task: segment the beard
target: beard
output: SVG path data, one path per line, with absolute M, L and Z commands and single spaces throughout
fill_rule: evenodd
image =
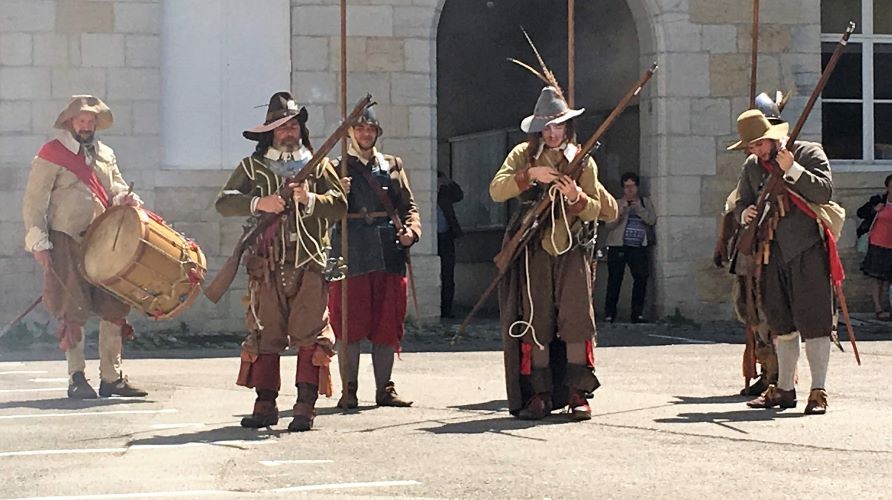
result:
M 90 130 L 81 130 L 77 131 L 74 135 L 75 140 L 81 144 L 89 144 L 94 142 L 95 138 L 95 132 Z
M 272 146 L 276 149 L 283 152 L 293 152 L 299 149 L 300 143 L 300 139 L 297 137 L 286 137 L 277 142 Z

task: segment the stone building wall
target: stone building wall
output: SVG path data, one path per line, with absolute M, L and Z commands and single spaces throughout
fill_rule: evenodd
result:
M 375 110 L 385 132 L 378 145 L 382 151 L 402 157 L 422 218 L 424 237 L 413 248 L 413 265 L 422 317 L 439 316 L 439 260 L 436 255 L 435 181 L 436 65 L 435 59 L 436 21 L 439 2 L 434 0 L 370 0 L 360 2 L 350 2 L 347 17 L 348 109 L 368 91 L 379 104 Z M 339 91 L 340 45 L 339 2 L 330 0 L 292 0 L 293 71 L 292 86 L 299 101 L 306 103 L 310 116 L 311 133 L 317 143 L 335 128 L 340 119 Z
M 23 251 L 20 204 L 30 160 L 40 145 L 51 133 L 51 122 L 72 93 L 89 92 L 104 98 L 115 112 L 116 125 L 102 136 L 118 152 L 121 168 L 147 202 L 182 231 L 199 241 L 215 271 L 240 234 L 240 220 L 224 220 L 213 211 L 213 197 L 230 172 L 228 168 L 186 171 L 165 169 L 160 163 L 161 11 L 170 4 L 161 0 L 4 0 L 0 18 L 0 303 L 0 322 L 8 321 L 39 292 L 40 278 L 33 260 Z M 638 27 L 642 68 L 655 59 L 662 69 L 643 95 L 641 103 L 641 170 L 661 216 L 655 250 L 654 313 L 660 317 L 675 310 L 697 319 L 728 318 L 730 283 L 726 273 L 709 268 L 719 207 L 734 184 L 742 158 L 723 149 L 734 137 L 734 118 L 746 106 L 748 87 L 750 4 L 728 0 L 627 0 Z M 374 95 L 385 132 L 381 149 L 404 158 L 426 228 L 426 236 L 415 249 L 414 260 L 422 317 L 438 314 L 439 283 L 434 214 L 436 155 L 436 37 L 439 15 L 446 0 L 350 0 L 349 91 L 351 102 L 367 90 Z M 314 141 L 320 142 L 338 123 L 338 0 L 291 0 L 292 87 L 299 101 L 308 105 Z M 820 72 L 819 0 L 792 0 L 763 3 L 759 89 L 796 89 L 786 116 L 796 117 Z M 229 330 L 241 329 L 241 280 L 218 306 L 201 299 L 182 319 L 190 328 Z M 881 186 L 882 173 L 837 173 L 838 199 L 854 214 L 854 209 Z M 849 273 L 848 294 L 855 307 L 866 305 L 866 290 L 857 270 L 857 257 L 850 250 L 854 240 L 854 220 L 847 228 L 842 247 Z M 820 138 L 819 107 L 805 130 L 807 138 Z M 151 328 L 172 327 L 162 323 L 141 326 Z
M 656 18 L 658 38 L 662 37 L 663 55 L 656 58 L 666 66 L 658 87 L 663 115 L 656 120 L 656 158 L 650 174 L 661 220 L 657 230 L 661 242 L 656 249 L 656 315 L 672 314 L 676 308 L 684 315 L 700 319 L 729 318 L 731 307 L 728 301 L 729 279 L 725 270 L 713 269 L 709 262 L 718 220 L 716 215 L 736 181 L 742 161 L 740 152 L 727 152 L 724 147 L 736 140 L 735 119 L 748 103 L 751 39 L 751 3 L 728 0 L 648 1 L 664 13 Z M 759 43 L 758 90 L 770 92 L 777 89 L 794 92 L 783 116 L 795 123 L 820 74 L 820 0 L 761 2 Z M 833 197 L 847 209 L 849 217 L 840 246 L 849 278 L 845 285 L 852 308 L 868 309 L 869 298 L 866 281 L 858 270 L 861 256 L 854 252 L 855 209 L 882 186 L 883 174 L 840 170 L 833 175 L 837 188 Z M 821 141 L 821 109 L 819 100 L 803 130 L 802 139 Z
M 724 0 L 665 1 L 650 3 L 662 12 L 657 18 L 657 60 L 665 66 L 660 75 L 656 126 L 654 131 L 655 156 L 652 162 L 642 162 L 642 172 L 650 178 L 660 220 L 655 267 L 656 315 L 662 316 L 678 310 L 689 318 L 728 318 L 729 279 L 725 271 L 711 268 L 710 260 L 718 221 L 717 215 L 737 178 L 743 159 L 741 153 L 724 151 L 736 138 L 735 117 L 748 106 L 752 7 L 750 3 Z M 794 96 L 787 109 L 786 116 L 797 116 L 820 71 L 819 15 L 818 0 L 762 2 L 758 89 L 794 89 Z M 819 107 L 804 130 L 806 136 L 816 137 L 819 133 Z
M 52 123 L 73 93 L 91 93 L 103 98 L 114 112 L 114 127 L 102 134 L 102 138 L 117 151 L 122 169 L 149 205 L 154 206 L 159 152 L 160 52 L 159 1 L 5 0 L 0 11 L 0 169 L 0 242 L 0 288 L 2 295 L 0 315 L 4 322 L 10 319 L 39 293 L 41 282 L 36 264 L 23 249 L 23 229 L 21 219 L 21 202 L 31 160 L 42 143 L 53 134 Z

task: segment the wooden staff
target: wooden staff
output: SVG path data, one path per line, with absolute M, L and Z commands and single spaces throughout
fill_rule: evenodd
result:
M 847 306 L 846 298 L 841 285 L 834 283 L 834 288 L 846 323 L 848 336 L 853 349 L 857 364 L 860 366 L 861 362 L 860 354 L 857 346 L 857 342 L 852 325 Z
M 758 52 L 760 0 L 753 0 L 753 7 L 751 37 L 751 69 L 749 99 L 749 109 L 755 108 L 757 89 Z M 743 373 L 745 380 L 745 389 L 749 389 L 751 380 L 756 378 L 755 339 L 755 325 L 746 324 L 746 340 L 743 358 Z M 753 308 L 753 297 L 751 292 L 752 280 L 747 276 L 746 296 L 747 314 Z M 757 319 L 755 315 L 748 317 Z
M 574 108 L 575 98 L 575 0 L 567 0 L 568 38 L 568 78 L 567 82 L 568 86 L 568 104 L 570 108 Z
M 122 213 L 116 231 L 115 236 L 113 242 L 112 249 L 114 252 L 124 220 L 125 215 L 123 211 Z M 132 194 L 134 186 L 134 182 L 130 182 L 127 194 L 128 195 Z
M 751 65 L 750 90 L 750 101 L 749 108 L 751 109 L 755 108 L 756 91 L 757 83 L 758 44 L 759 32 L 759 24 L 760 0 L 753 0 L 752 38 Z
M 346 0 L 340 0 L 340 82 L 341 92 L 340 99 L 342 120 L 346 121 L 347 113 L 347 40 Z M 349 269 L 341 283 L 341 338 L 338 344 L 340 357 L 339 365 L 343 366 L 347 359 L 348 329 L 348 283 Z M 348 228 L 346 211 L 341 220 L 341 240 L 340 245 L 341 255 L 344 259 L 345 264 L 349 265 Z M 343 137 L 342 142 L 340 168 L 340 177 L 345 178 L 348 174 L 347 166 L 348 160 L 348 142 L 350 135 L 349 133 Z M 347 394 L 347 377 L 342 376 L 342 393 L 345 398 Z
M 0 333 L 0 339 L 4 336 L 25 317 L 39 305 L 43 301 L 43 296 L 39 295 L 29 306 L 6 326 Z

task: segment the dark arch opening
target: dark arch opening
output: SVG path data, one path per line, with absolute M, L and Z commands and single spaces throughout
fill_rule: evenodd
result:
M 565 2 L 553 0 L 451 0 L 444 3 L 437 30 L 437 151 L 439 168 L 460 183 L 465 191 L 465 200 L 455 206 L 457 215 L 468 236 L 457 241 L 456 292 L 456 309 L 460 311 L 473 305 L 494 270 L 490 260 L 499 248 L 509 208 L 489 201 L 487 185 L 509 149 L 525 138 L 519 128 L 519 120 L 531 113 L 543 83 L 528 72 L 505 59 L 511 56 L 538 67 L 519 27 L 526 29 L 563 87 L 567 91 L 567 7 Z M 586 114 L 576 122 L 579 139 L 586 140 L 641 72 L 639 42 L 635 21 L 625 0 L 603 0 L 596 2 L 575 2 L 576 34 L 576 107 L 586 107 Z M 596 153 L 602 182 L 614 193 L 619 193 L 619 176 L 626 171 L 638 172 L 640 126 L 637 106 L 627 110 L 606 136 L 601 150 Z M 487 310 L 495 311 L 495 302 L 491 301 Z

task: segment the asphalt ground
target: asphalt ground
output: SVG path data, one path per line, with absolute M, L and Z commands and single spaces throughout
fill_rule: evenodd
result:
M 592 401 L 594 417 L 590 422 L 572 423 L 559 413 L 540 422 L 519 421 L 507 414 L 501 356 L 492 332 L 478 332 L 455 343 L 448 342 L 448 329 L 408 340 L 393 376 L 402 395 L 417 402 L 409 409 L 375 407 L 373 377 L 369 356 L 363 354 L 360 378 L 360 410 L 346 414 L 335 408 L 336 398 L 320 398 L 314 431 L 292 434 L 286 431 L 295 390 L 287 384 L 279 398 L 280 423 L 259 431 L 239 428 L 238 420 L 252 409 L 253 392 L 234 385 L 238 350 L 231 347 L 154 352 L 130 350 L 124 367 L 131 380 L 151 392 L 146 399 L 114 398 L 76 402 L 66 398 L 65 364 L 60 353 L 44 348 L 0 354 L 0 498 L 175 498 L 338 496 L 457 498 L 690 498 L 719 495 L 729 498 L 888 498 L 892 489 L 892 393 L 888 389 L 892 371 L 892 331 L 877 323 L 858 329 L 863 366 L 856 366 L 851 352 L 832 352 L 828 382 L 831 407 L 827 415 L 806 417 L 802 413 L 810 379 L 804 353 L 799 364 L 799 406 L 792 410 L 750 410 L 740 396 L 740 331 L 730 324 L 710 327 L 691 325 L 611 325 L 603 327 L 596 361 L 603 386 Z M 294 380 L 294 357 L 283 359 L 283 381 Z M 88 361 L 88 376 L 98 386 L 97 361 Z

